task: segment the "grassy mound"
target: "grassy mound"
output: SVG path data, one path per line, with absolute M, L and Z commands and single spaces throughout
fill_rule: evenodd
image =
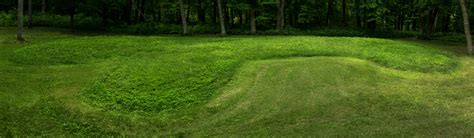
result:
M 237 36 L 222 38 L 198 37 L 88 36 L 73 35 L 57 29 L 39 28 L 26 31 L 26 36 L 31 42 L 21 46 L 16 45 L 14 39 L 15 28 L 1 28 L 0 34 L 0 135 L 118 135 L 201 136 L 273 136 L 298 136 L 305 135 L 338 136 L 370 135 L 377 136 L 471 136 L 474 129 L 474 80 L 474 59 L 455 52 L 466 49 L 464 44 L 434 43 L 424 41 L 398 41 L 362 38 L 337 38 L 297 36 Z M 442 51 L 434 50 L 439 47 Z
M 300 36 L 296 37 L 240 37 L 218 38 L 190 37 L 150 37 L 146 38 L 125 36 L 117 37 L 89 37 L 71 40 L 64 40 L 27 47 L 17 50 L 11 60 L 17 63 L 36 65 L 79 64 L 94 63 L 100 61 L 112 61 L 111 65 L 103 71 L 102 77 L 91 86 L 83 91 L 83 95 L 88 98 L 89 102 L 95 105 L 109 110 L 126 111 L 144 111 L 159 112 L 188 106 L 208 100 L 215 92 L 219 88 L 229 81 L 234 73 L 242 63 L 255 60 L 296 57 L 333 56 L 354 57 L 371 61 L 387 67 L 402 70 L 422 72 L 449 72 L 455 69 L 459 63 L 450 55 L 436 50 L 420 47 L 412 44 L 382 39 L 309 37 Z
M 256 61 L 245 64 L 228 87 L 224 88 L 222 94 L 211 101 L 206 107 L 213 109 L 216 113 L 205 117 L 194 124 L 193 128 L 199 128 L 195 133 L 205 135 L 213 135 L 224 136 L 228 135 L 245 136 L 265 135 L 278 136 L 286 135 L 355 136 L 380 135 L 380 136 L 401 135 L 419 136 L 442 135 L 467 135 L 472 134 L 474 127 L 472 123 L 472 110 L 462 108 L 472 102 L 473 88 L 465 88 L 466 84 L 473 85 L 474 81 L 461 78 L 440 77 L 403 72 L 382 68 L 370 62 L 351 58 L 329 57 L 315 57 L 313 58 L 302 58 Z M 451 97 L 458 94 L 465 95 L 465 98 Z M 415 78 L 405 78 L 408 76 L 417 74 Z M 465 81 L 463 84 L 450 79 Z M 459 87 L 467 89 L 454 89 Z

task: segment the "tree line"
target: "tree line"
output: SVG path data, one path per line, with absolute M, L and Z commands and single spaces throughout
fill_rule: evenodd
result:
M 371 30 L 381 29 L 403 31 L 413 31 L 420 32 L 422 37 L 430 38 L 434 32 L 460 32 L 465 31 L 466 36 L 470 36 L 469 14 L 471 2 L 462 0 L 65 0 L 28 0 L 26 4 L 21 0 L 17 3 L 9 2 L 1 2 L 0 7 L 5 10 L 14 9 L 18 11 L 18 20 L 23 22 L 23 6 L 27 4 L 28 26 L 33 28 L 32 14 L 53 14 L 69 16 L 71 29 L 75 28 L 75 16 L 79 14 L 101 20 L 95 24 L 99 24 L 104 28 L 120 25 L 130 26 L 139 24 L 156 23 L 175 25 L 182 25 L 182 34 L 189 34 L 189 26 L 198 25 L 206 25 L 218 28 L 222 35 L 226 35 L 228 30 L 237 29 L 255 34 L 261 30 L 274 30 L 279 31 L 292 28 L 301 29 L 315 29 L 323 27 L 338 26 Z M 22 29 L 22 22 L 18 22 L 18 27 Z M 19 28 L 19 34 L 23 31 Z

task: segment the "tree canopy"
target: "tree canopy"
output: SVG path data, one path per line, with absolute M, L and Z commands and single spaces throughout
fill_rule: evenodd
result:
M 319 1 L 307 0 L 221 0 L 225 28 L 234 33 L 251 32 L 254 18 L 256 31 L 281 30 L 305 30 L 326 27 L 337 27 L 342 26 L 356 28 L 363 28 L 371 30 L 381 29 L 386 30 L 411 31 L 420 31 L 428 37 L 434 32 L 463 32 L 461 11 L 457 0 L 323 0 Z M 105 29 L 130 28 L 137 33 L 180 33 L 172 31 L 181 30 L 182 21 L 179 2 L 174 0 L 54 0 L 32 1 L 33 19 L 33 26 L 40 26 L 66 27 L 73 26 L 80 29 Z M 184 15 L 191 33 L 220 33 L 218 4 L 216 0 L 183 0 Z M 16 3 L 11 1 L 0 2 L 2 19 L 16 9 Z M 2 20 L 2 22 L 15 22 L 10 20 Z M 470 7 L 469 1 L 466 7 Z M 45 13 L 41 12 L 44 8 Z M 68 18 L 70 16 L 76 18 Z

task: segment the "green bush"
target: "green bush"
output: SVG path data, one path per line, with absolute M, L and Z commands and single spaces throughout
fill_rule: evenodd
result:
M 33 16 L 33 25 L 35 26 L 48 27 L 58 27 L 65 28 L 70 27 L 70 17 L 68 16 L 59 15 L 51 14 L 39 14 Z M 86 16 L 83 14 L 78 14 L 74 16 L 75 23 L 74 26 L 78 29 L 91 30 L 100 28 L 101 26 L 100 27 L 101 20 L 100 20 L 96 18 Z
M 136 34 L 144 35 L 157 34 L 178 34 L 182 32 L 182 28 L 181 25 L 170 25 L 158 23 L 137 23 L 139 24 L 129 25 L 123 25 L 110 27 L 108 30 L 113 33 L 117 33 Z
M 42 27 L 54 27 L 65 28 L 70 27 L 70 17 L 68 16 L 52 14 L 34 14 L 32 18 L 33 22 L 33 26 Z M 75 15 L 75 28 L 80 29 L 88 30 L 92 30 L 97 29 L 101 27 L 101 20 L 93 17 L 86 16 L 83 14 L 79 14 Z M 16 26 L 16 11 L 9 11 L 7 12 L 0 12 L 0 26 L 5 27 L 11 27 Z M 28 20 L 26 16 L 24 19 L 25 24 L 25 26 Z
M 466 39 L 465 34 L 461 33 L 435 33 L 434 35 L 433 33 L 432 39 L 437 40 L 445 41 L 449 42 L 466 43 Z
M 212 34 L 219 33 L 220 31 L 219 27 L 217 26 L 209 25 L 205 25 L 200 24 L 196 25 L 190 26 L 190 30 L 188 30 L 192 33 L 197 34 Z
M 110 28 L 109 31 L 116 33 L 137 34 L 145 35 L 156 34 L 180 34 L 183 32 L 182 29 L 182 25 L 167 24 L 157 23 L 137 23 L 139 24 L 129 25 L 131 26 L 124 25 Z M 188 27 L 188 31 L 192 34 L 212 34 L 219 33 L 220 30 L 216 27 L 211 25 L 203 25 L 199 24 L 197 25 L 189 25 Z
M 33 25 L 37 26 L 48 27 L 68 27 L 70 23 L 69 22 L 69 18 L 68 16 L 64 16 L 52 14 L 43 14 L 41 15 L 37 15 L 33 16 Z
M 262 31 L 257 34 L 266 35 L 306 35 L 325 36 L 346 37 L 364 37 L 385 38 L 404 38 L 415 37 L 419 34 L 416 32 L 408 32 L 396 31 L 380 29 L 373 31 L 363 29 L 351 28 L 336 28 L 332 27 L 326 28 L 321 28 L 305 30 L 301 30 L 296 28 L 292 28 L 290 27 L 279 31 L 277 30 L 272 30 Z
M 16 11 L 11 10 L 7 12 L 4 12 L 0 11 L 0 26 L 8 27 L 15 26 L 16 22 Z
M 419 34 L 415 32 L 409 32 L 395 31 L 384 29 L 378 29 L 374 31 L 356 28 L 344 27 L 328 27 L 308 29 L 300 29 L 289 26 L 282 30 L 278 30 L 266 28 L 259 28 L 257 34 L 264 35 L 305 35 L 328 36 L 359 37 L 391 38 L 400 38 L 415 37 Z M 167 24 L 151 22 L 146 22 L 144 23 L 139 23 L 131 25 L 121 24 L 112 24 L 106 29 L 112 33 L 138 34 L 142 35 L 161 34 L 182 34 L 182 25 L 178 24 Z M 59 27 L 66 28 L 70 26 L 69 16 L 50 14 L 39 14 L 33 16 L 33 26 L 52 27 Z M 102 28 L 101 19 L 93 17 L 86 16 L 83 14 L 79 14 L 75 16 L 75 28 L 86 30 L 96 30 Z M 188 27 L 189 33 L 194 34 L 218 34 L 220 31 L 219 25 L 200 24 L 194 25 L 190 24 Z M 9 11 L 8 13 L 4 12 L 0 12 L 0 26 L 15 26 L 15 11 Z M 233 35 L 240 35 L 251 34 L 248 26 L 243 26 L 239 27 L 234 27 L 228 28 L 227 33 Z

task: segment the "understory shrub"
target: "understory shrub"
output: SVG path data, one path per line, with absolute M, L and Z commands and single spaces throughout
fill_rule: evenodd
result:
M 419 34 L 416 32 L 407 32 L 388 30 L 384 29 L 380 29 L 373 31 L 363 29 L 351 28 L 340 28 L 326 27 L 328 28 L 324 28 L 310 29 L 306 30 L 294 28 L 287 28 L 283 30 L 277 31 L 279 30 L 271 30 L 263 31 L 259 32 L 259 34 L 266 35 L 307 35 L 324 36 L 345 37 L 364 37 L 385 38 L 404 38 L 415 37 Z
M 109 28 L 109 31 L 115 33 L 137 34 L 143 35 L 160 34 L 180 34 L 183 32 L 182 25 L 171 24 L 155 23 L 140 23 L 132 25 L 129 26 L 125 25 L 117 26 Z M 189 25 L 188 28 L 189 33 L 194 34 L 212 34 L 219 33 L 220 30 L 215 26 L 209 25 L 203 25 L 199 24 L 197 25 Z
M 384 29 L 379 29 L 372 31 L 364 29 L 345 27 L 329 27 L 305 29 L 296 28 L 289 26 L 282 30 L 278 30 L 267 28 L 258 28 L 257 34 L 262 35 L 304 35 L 327 36 L 352 37 L 364 37 L 387 38 L 402 38 L 415 37 L 419 34 L 416 32 L 396 31 Z M 144 23 L 139 23 L 131 25 L 126 25 L 125 23 L 111 24 L 105 29 L 111 33 L 137 34 L 141 35 L 164 34 L 182 34 L 182 24 L 168 24 L 153 22 L 146 22 Z M 50 27 L 55 27 L 66 28 L 70 27 L 70 17 L 65 15 L 47 14 L 35 14 L 33 17 L 33 26 Z M 75 17 L 75 28 L 83 30 L 103 30 L 102 19 L 94 17 L 87 16 L 83 14 L 77 14 Z M 219 25 L 203 24 L 199 24 L 193 25 L 188 25 L 188 30 L 190 34 L 216 34 L 220 33 L 220 29 Z M 15 11 L 10 11 L 8 12 L 0 12 L 0 26 L 15 26 L 15 22 L 16 18 Z M 250 27 L 245 25 L 241 26 L 235 25 L 227 28 L 227 33 L 231 35 L 245 35 L 250 34 Z M 450 38 L 452 39 L 458 39 L 457 38 Z
M 16 22 L 16 11 L 11 10 L 7 12 L 0 11 L 0 26 L 6 27 L 10 27 L 15 26 Z
M 53 14 L 34 14 L 32 18 L 34 27 L 51 27 L 66 28 L 70 27 L 70 18 L 69 16 Z M 101 20 L 97 18 L 86 16 L 83 14 L 77 14 L 74 18 L 75 22 L 74 26 L 78 29 L 87 30 L 93 30 L 103 27 L 98 23 L 101 23 Z M 12 11 L 5 12 L 1 12 L 0 10 L 0 27 L 12 27 L 16 26 L 16 11 L 10 10 Z M 28 19 L 26 15 L 24 19 L 25 26 L 27 26 Z

